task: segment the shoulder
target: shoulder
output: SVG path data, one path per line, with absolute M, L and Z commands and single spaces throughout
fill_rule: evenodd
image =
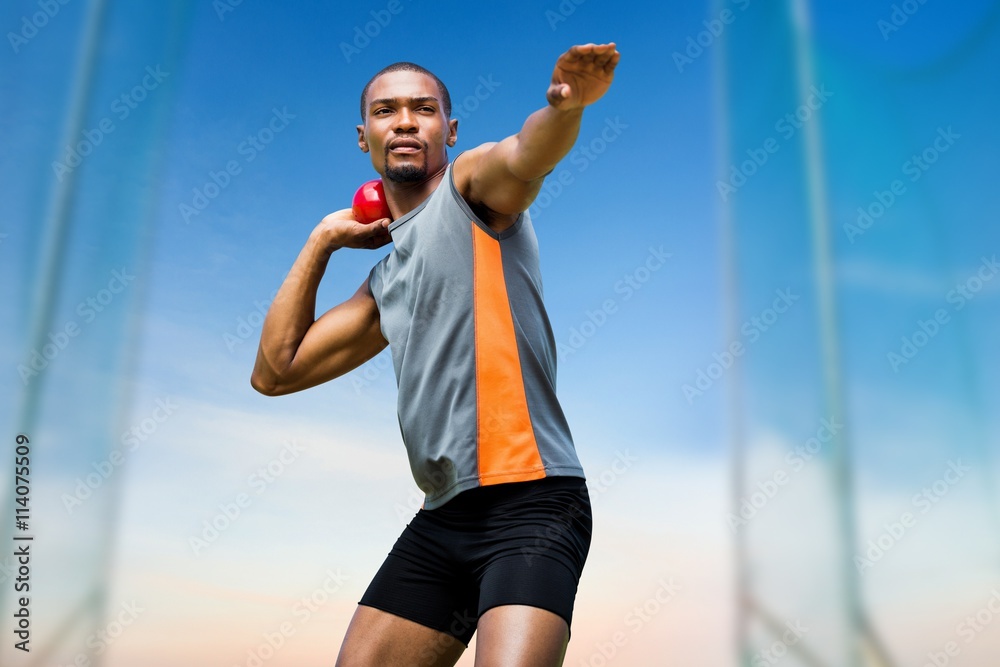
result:
M 485 157 L 498 146 L 503 146 L 498 142 L 488 142 L 463 152 L 452 161 L 452 175 L 457 192 L 475 214 L 495 232 L 500 233 L 514 225 L 519 216 L 519 212 L 501 213 L 487 204 L 488 194 L 502 192 L 503 188 L 497 185 L 497 179 L 490 179 L 488 174 L 483 173 L 489 169 L 483 169 Z M 494 159 L 491 164 L 497 164 Z
M 468 201 L 473 185 L 473 180 L 476 174 L 476 170 L 483 158 L 498 142 L 488 142 L 471 149 L 464 151 L 457 156 L 452 164 L 452 168 L 455 185 L 459 193 Z

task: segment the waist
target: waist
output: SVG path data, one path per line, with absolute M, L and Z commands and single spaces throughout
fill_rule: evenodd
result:
M 573 476 L 554 475 L 534 480 L 506 483 L 476 487 L 463 491 L 449 501 L 445 506 L 454 509 L 523 501 L 553 493 L 563 493 L 568 492 L 589 500 L 589 494 L 585 479 Z

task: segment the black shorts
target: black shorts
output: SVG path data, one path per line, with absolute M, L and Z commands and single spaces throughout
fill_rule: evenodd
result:
M 481 615 L 492 607 L 508 604 L 531 605 L 559 614 L 570 627 L 579 579 L 590 548 L 592 525 L 591 503 L 584 478 L 557 476 L 536 480 L 479 487 L 459 493 L 444 505 L 432 510 L 421 508 L 405 528 L 359 602 L 454 636 L 467 647 Z

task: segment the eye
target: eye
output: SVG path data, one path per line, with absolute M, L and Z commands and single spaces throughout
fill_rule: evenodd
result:
M 418 110 L 424 110 L 433 113 L 436 111 L 434 107 L 428 106 L 425 105 L 418 108 Z

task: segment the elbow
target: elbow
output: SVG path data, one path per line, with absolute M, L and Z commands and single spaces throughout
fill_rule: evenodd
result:
M 258 392 L 266 396 L 277 396 L 283 393 L 275 380 L 267 381 L 255 372 L 251 375 L 250 382 L 251 386 Z
M 274 397 L 289 393 L 287 372 L 282 372 L 282 368 L 269 363 L 259 349 L 257 359 L 251 372 L 250 381 L 252 388 L 262 395 Z

